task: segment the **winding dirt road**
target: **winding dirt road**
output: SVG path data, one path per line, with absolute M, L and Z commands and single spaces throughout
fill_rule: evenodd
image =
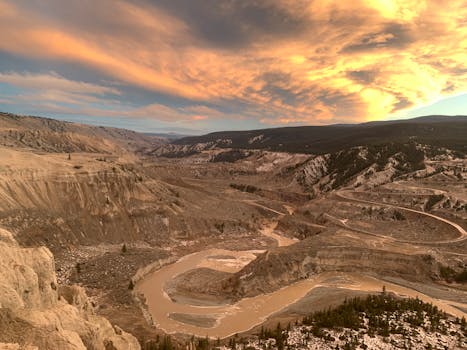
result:
M 257 201 L 252 199 L 245 199 L 241 201 L 249 204 L 263 209 L 268 211 L 272 212 L 281 216 L 287 215 L 287 213 L 278 211 L 269 207 L 265 206 L 261 204 L 257 203 Z M 288 208 L 287 210 L 289 210 Z
M 210 306 L 191 305 L 188 298 L 185 304 L 172 301 L 165 291 L 165 285 L 175 277 L 180 274 L 199 267 L 208 267 L 216 270 L 233 273 L 239 271 L 247 264 L 255 259 L 254 251 L 233 251 L 214 249 L 208 249 L 187 256 L 148 275 L 136 284 L 136 290 L 145 297 L 148 310 L 157 326 L 170 334 L 179 333 L 222 338 L 246 331 L 262 323 L 266 318 L 299 300 L 315 288 L 324 287 L 363 291 L 374 293 L 380 292 L 384 284 L 386 291 L 402 296 L 417 297 L 423 301 L 434 304 L 440 309 L 452 315 L 459 317 L 466 317 L 467 304 L 434 298 L 413 289 L 356 273 L 325 272 L 289 285 L 274 292 L 243 299 L 234 304 L 229 304 Z M 337 192 L 336 195 L 344 199 L 370 204 L 387 206 L 428 216 L 446 223 L 452 226 L 460 233 L 460 237 L 447 241 L 440 241 L 434 243 L 443 243 L 458 242 L 467 238 L 467 233 L 462 227 L 448 220 L 435 215 L 395 205 L 364 200 L 354 198 L 346 192 Z M 278 221 L 274 221 L 262 228 L 261 233 L 266 236 L 275 239 L 279 247 L 295 244 L 297 240 L 282 236 L 274 232 Z M 249 200 L 249 203 L 282 216 L 287 214 Z M 193 321 L 187 323 L 176 319 L 176 315 L 184 317 Z M 211 320 L 212 326 L 207 326 L 201 321 L 203 317 Z M 342 225 L 346 225 L 345 220 L 341 220 Z M 389 238 L 385 236 L 374 234 L 379 237 Z M 196 318 L 200 320 L 198 324 Z
M 426 241 L 407 241 L 395 239 L 393 240 L 396 241 L 405 243 L 424 244 L 428 243 L 431 244 L 438 244 L 453 243 L 462 241 L 467 239 L 467 233 L 464 228 L 457 224 L 451 221 L 441 217 L 432 214 L 417 210 L 391 204 L 387 203 L 383 203 L 367 200 L 355 198 L 348 194 L 355 193 L 359 193 L 352 191 L 340 191 L 335 193 L 335 195 L 343 199 L 354 201 L 362 203 L 371 204 L 381 206 L 386 206 L 427 216 L 443 222 L 448 224 L 455 228 L 460 234 L 460 236 L 456 238 L 447 240 L 424 242 Z M 373 234 L 369 232 L 358 230 L 360 232 L 377 236 L 382 237 L 385 235 Z M 347 227 L 351 229 L 353 228 Z

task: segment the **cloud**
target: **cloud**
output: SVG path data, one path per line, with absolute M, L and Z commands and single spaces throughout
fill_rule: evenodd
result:
M 194 117 L 193 115 L 191 119 L 194 120 L 205 120 L 209 118 L 206 116 L 199 115 L 195 115 Z
M 97 35 L 84 32 L 75 33 L 56 25 L 48 23 L 34 13 L 23 13 L 18 9 L 2 1 L 2 6 L 7 7 L 8 11 L 0 14 L 0 29 L 4 35 L 0 44 L 0 49 L 29 57 L 44 59 L 62 60 L 68 62 L 75 62 L 93 67 L 125 82 L 146 88 L 195 99 L 207 96 L 185 82 L 181 82 L 160 65 L 156 66 L 144 61 L 155 52 L 149 52 L 141 45 L 136 45 L 129 40 L 125 41 L 113 36 L 109 33 Z M 112 6 L 112 2 L 107 1 L 109 11 L 100 13 L 90 11 L 91 7 L 86 8 L 86 13 L 97 21 L 107 16 L 119 18 L 131 17 L 131 23 L 136 23 L 144 28 L 146 37 L 160 35 L 167 39 L 165 35 L 166 31 L 165 23 L 176 32 L 179 30 L 176 20 L 170 21 L 161 20 L 162 15 L 156 13 L 148 14 L 142 9 L 123 2 L 116 2 L 117 6 Z M 160 58 L 174 58 L 163 47 L 167 43 L 152 42 L 152 49 L 156 48 L 156 44 L 160 44 Z M 135 30 L 133 41 L 139 32 Z
M 415 39 L 411 34 L 410 24 L 390 23 L 376 33 L 366 33 L 355 42 L 353 42 L 346 46 L 341 51 L 341 53 L 349 53 L 363 51 L 368 51 L 385 48 L 400 50 L 409 46 Z
M 136 119 L 141 119 L 177 123 L 188 123 L 202 121 L 209 119 L 221 119 L 229 115 L 206 106 L 198 105 L 191 105 L 183 107 L 172 107 L 157 103 L 152 103 L 144 105 L 134 105 L 122 102 L 118 99 L 122 94 L 120 90 L 112 87 L 71 80 L 64 77 L 54 72 L 36 74 L 29 72 L 0 72 L 0 103 L 7 105 L 15 105 L 32 114 L 43 113 L 49 113 L 72 116 L 85 116 L 111 118 L 112 117 Z M 1 89 L 3 83 L 16 88 L 21 88 L 21 93 L 12 93 L 7 89 Z
M 121 95 L 120 91 L 114 88 L 79 81 L 75 81 L 67 79 L 54 72 L 35 74 L 28 72 L 21 73 L 15 72 L 0 72 L 0 82 L 5 83 L 19 87 L 30 89 L 39 89 L 54 90 L 62 92 L 80 93 L 87 94 L 106 95 L 104 94 Z
M 110 116 L 120 114 L 137 117 L 154 115 L 163 120 L 209 122 L 229 118 L 240 118 L 270 125 L 359 121 L 385 118 L 404 109 L 418 107 L 444 96 L 467 90 L 467 4 L 462 0 L 454 0 L 442 3 L 434 0 L 359 0 L 355 1 L 259 0 L 220 1 L 163 0 L 153 1 L 70 0 L 65 4 L 60 0 L 7 2 L 0 0 L 0 50 L 10 54 L 37 60 L 88 71 L 94 71 L 121 85 L 69 81 L 58 74 L 2 73 L 0 81 L 26 89 L 34 89 L 39 86 L 47 87 L 45 92 L 34 92 L 37 103 L 42 99 L 57 108 Z M 158 97 L 135 106 L 125 92 L 133 88 L 146 90 Z M 80 106 L 80 97 L 87 106 Z

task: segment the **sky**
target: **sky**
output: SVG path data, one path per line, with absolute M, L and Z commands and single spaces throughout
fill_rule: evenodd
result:
M 317 125 L 397 119 L 433 114 L 467 115 L 467 0 L 354 0 L 350 1 L 298 0 L 0 0 L 0 111 L 49 117 L 98 125 L 123 127 L 139 131 L 196 134 L 219 130 L 246 129 L 302 125 Z

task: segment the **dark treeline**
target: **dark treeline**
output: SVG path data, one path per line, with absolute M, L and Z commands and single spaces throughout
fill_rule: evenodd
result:
M 448 282 L 467 283 L 467 268 L 463 268 L 461 271 L 457 271 L 452 268 L 448 266 L 441 266 L 440 269 L 440 275 Z

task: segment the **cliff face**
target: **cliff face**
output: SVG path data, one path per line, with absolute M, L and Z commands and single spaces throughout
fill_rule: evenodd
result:
M 143 184 L 137 179 L 135 174 L 118 169 L 91 173 L 86 172 L 65 174 L 57 176 L 51 175 L 40 176 L 20 175 L 10 177 L 0 183 L 0 220 L 4 226 L 19 232 L 18 239 L 22 244 L 30 245 L 45 244 L 54 250 L 65 247 L 70 244 L 91 244 L 104 241 L 117 243 L 126 240 L 151 240 L 150 233 L 156 231 L 162 233 L 158 238 L 162 240 L 168 231 L 163 223 L 165 209 L 163 205 L 158 205 L 157 198 L 151 191 L 167 192 L 167 189 L 162 189 L 156 184 L 149 186 Z M 159 215 L 155 212 L 159 210 Z
M 339 245 L 333 246 L 325 242 L 326 238 L 330 233 L 326 232 L 317 236 L 313 236 L 291 246 L 277 248 L 264 253 L 237 273 L 223 281 L 221 293 L 225 293 L 237 298 L 249 297 L 273 291 L 297 281 L 326 271 L 356 272 L 378 276 L 399 277 L 404 279 L 423 282 L 430 281 L 437 273 L 438 264 L 435 257 L 418 252 L 408 253 L 386 249 L 369 249 L 362 246 Z
M 4 344 L 12 344 L 27 345 L 32 348 L 36 347 L 40 349 L 93 349 L 97 350 L 112 349 L 140 349 L 138 342 L 133 336 L 112 325 L 104 318 L 95 315 L 91 304 L 82 288 L 75 286 L 58 287 L 54 270 L 54 261 L 51 252 L 46 248 L 21 248 L 14 239 L 10 232 L 0 229 L 0 330 L 0 347 Z
M 125 157 L 116 157 L 88 154 L 72 154 L 70 158 L 64 154 L 46 154 L 0 147 L 0 226 L 15 233 L 15 239 L 23 246 L 47 246 L 55 255 L 77 245 L 115 244 L 143 242 L 153 246 L 167 246 L 175 239 L 187 240 L 222 234 L 215 225 L 225 223 L 225 232 L 248 232 L 249 223 L 245 222 L 242 213 L 251 210 L 247 203 L 225 201 L 222 192 L 215 192 L 208 197 L 204 189 L 184 183 L 179 173 L 170 173 L 153 164 L 148 164 Z M 213 208 L 208 211 L 204 208 Z

